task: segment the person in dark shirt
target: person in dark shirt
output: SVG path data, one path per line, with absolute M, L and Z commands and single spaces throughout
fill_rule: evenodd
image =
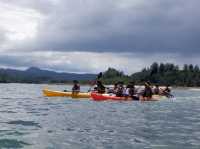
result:
M 143 100 L 151 100 L 152 99 L 152 95 L 153 95 L 152 89 L 149 82 L 145 82 L 145 87 L 144 91 L 142 95 L 143 96 Z
M 156 85 L 153 91 L 153 92 L 155 95 L 159 95 L 160 93 L 159 85 Z
M 174 97 L 171 93 L 171 88 L 170 90 L 169 85 L 167 85 L 165 89 L 162 91 L 162 95 L 163 95 L 169 98 L 173 98 Z
M 164 90 L 164 92 L 170 93 L 171 91 L 169 87 L 169 86 L 168 84 Z
M 76 80 L 74 80 L 73 83 L 74 84 L 72 88 L 72 92 L 80 92 L 80 86 L 78 81 Z
M 103 85 L 101 81 L 98 80 L 97 83 L 97 87 L 96 88 L 97 92 L 102 94 L 105 93 L 105 89 L 106 89 L 104 85 Z
M 117 97 L 123 97 L 124 95 L 124 83 L 122 82 L 118 82 L 117 85 L 115 93 Z
M 131 82 L 127 85 L 126 90 L 126 94 L 127 96 L 132 98 L 132 100 L 139 100 L 139 97 L 136 93 L 135 83 L 133 82 Z

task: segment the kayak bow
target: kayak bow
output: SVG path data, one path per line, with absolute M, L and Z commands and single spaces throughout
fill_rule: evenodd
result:
M 84 92 L 77 92 L 65 91 L 67 92 L 61 91 L 56 91 L 47 89 L 43 89 L 43 94 L 44 96 L 53 97 L 64 97 L 79 98 L 89 98 L 91 97 L 90 93 Z

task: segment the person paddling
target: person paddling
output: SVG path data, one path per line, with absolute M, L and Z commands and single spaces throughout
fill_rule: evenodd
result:
M 98 93 L 102 93 L 101 94 L 105 93 L 105 89 L 107 89 L 105 87 L 100 80 L 98 80 L 96 85 L 97 85 L 96 89 Z
M 150 82 L 145 82 L 144 86 L 145 86 L 144 92 L 142 94 L 142 100 L 151 100 L 152 99 L 152 95 L 153 95 L 152 89 L 150 85 Z
M 88 91 L 89 92 L 91 92 L 91 90 L 93 87 L 93 86 L 97 84 L 97 81 L 103 77 L 103 73 L 101 71 L 97 76 L 94 81 L 93 80 L 91 86 Z M 94 91 L 98 90 L 97 89 L 97 87 L 94 87 Z
M 155 87 L 153 91 L 153 94 L 157 95 L 161 94 L 160 93 L 159 85 L 155 85 Z
M 162 94 L 167 97 L 169 98 L 173 98 L 174 97 L 171 93 L 171 88 L 170 90 L 169 86 L 168 84 L 164 90 L 162 90 Z
M 116 92 L 118 83 L 115 83 L 113 87 L 114 88 L 107 88 L 107 93 L 110 94 L 115 94 Z
M 171 88 L 170 90 L 169 86 L 168 84 L 164 90 L 164 92 L 170 93 L 171 92 Z
M 74 93 L 77 92 L 75 93 L 80 92 L 80 86 L 78 81 L 76 80 L 74 80 L 73 83 L 74 84 L 72 88 L 72 92 Z
M 139 100 L 139 98 L 136 94 L 135 83 L 133 82 L 131 82 L 127 85 L 126 90 L 126 96 L 133 98 L 131 99 L 134 100 Z
M 115 92 L 116 96 L 119 97 L 123 97 L 125 93 L 124 89 L 124 85 L 123 87 L 124 83 L 122 82 L 118 82 L 117 85 Z

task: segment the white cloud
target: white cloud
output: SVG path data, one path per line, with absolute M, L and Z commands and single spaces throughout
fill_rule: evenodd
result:
M 43 52 L 30 52 L 28 53 L 20 52 L 8 54 L 4 53 L 5 54 L 0 55 L 0 61 L 1 67 L 14 67 L 19 69 L 23 69 L 27 68 L 31 66 L 39 66 L 40 68 L 53 70 L 60 71 L 72 72 L 85 73 L 96 73 L 107 70 L 110 67 L 123 71 L 127 74 L 131 74 L 135 72 L 140 71 L 142 68 L 147 67 L 152 63 L 156 61 L 156 62 L 173 63 L 182 65 L 185 62 L 190 63 L 199 64 L 199 57 L 193 57 L 193 59 L 187 58 L 184 59 L 184 62 L 183 61 L 181 56 L 176 54 L 172 54 L 162 55 L 158 54 L 152 55 L 139 54 L 125 53 L 111 53 L 107 52 L 103 53 L 89 52 Z
M 34 40 L 36 38 L 38 29 L 39 21 L 43 18 L 41 17 L 43 16 L 33 9 L 25 8 L 23 8 L 16 6 L 5 4 L 4 4 L 0 2 L 0 18 L 1 22 L 0 25 L 0 29 L 4 30 L 4 32 L 6 40 L 4 44 L 2 45 L 1 46 L 2 49 L 15 49 L 18 44 L 19 47 L 19 44 L 21 48 L 23 47 L 25 42 Z

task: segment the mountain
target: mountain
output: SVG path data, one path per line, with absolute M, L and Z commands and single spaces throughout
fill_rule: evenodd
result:
M 90 80 L 94 80 L 96 78 L 96 74 L 85 74 L 67 73 L 61 73 L 53 71 L 45 70 L 35 67 L 31 67 L 26 70 L 22 71 L 23 70 L 7 69 L 0 69 L 0 82 L 3 83 L 63 83 L 72 82 L 72 80 L 78 80 L 84 82 L 86 82 Z

